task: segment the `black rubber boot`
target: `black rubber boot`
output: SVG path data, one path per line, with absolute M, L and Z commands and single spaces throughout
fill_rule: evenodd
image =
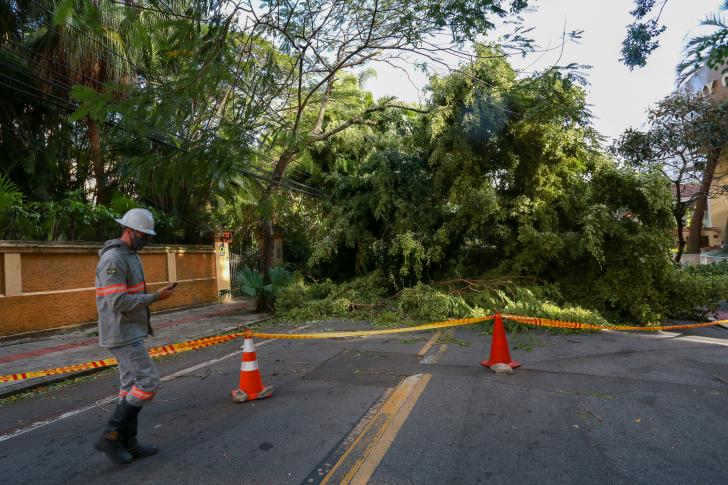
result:
M 127 434 L 124 439 L 124 446 L 129 453 L 136 459 L 152 456 L 158 452 L 158 448 L 155 446 L 148 446 L 140 444 L 137 440 L 138 419 L 138 415 L 141 408 L 137 408 L 139 409 L 130 420 L 129 426 L 127 430 Z
M 123 464 L 128 464 L 132 459 L 132 455 L 127 450 L 124 445 L 124 438 L 128 436 L 131 419 L 138 414 L 140 408 L 131 405 L 125 400 L 121 400 L 100 436 L 94 444 L 97 450 L 105 453 L 109 459 L 116 463 Z

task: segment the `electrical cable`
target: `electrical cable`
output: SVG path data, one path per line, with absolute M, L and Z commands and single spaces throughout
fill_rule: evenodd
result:
M 273 172 L 271 172 L 246 162 L 241 162 L 250 167 L 279 179 L 287 181 L 297 185 L 319 193 L 317 194 L 282 183 L 272 178 L 258 176 L 248 171 L 237 169 L 235 170 L 255 178 L 261 180 L 296 191 L 301 192 L 319 198 L 326 193 L 324 192 L 291 179 L 282 176 L 278 176 Z M 12 80 L 13 81 L 33 89 L 67 104 L 69 106 L 64 106 L 51 102 L 57 106 L 75 111 L 78 106 L 70 102 L 46 92 L 27 83 L 22 82 L 10 76 L 0 73 L 0 75 Z M 163 141 L 152 135 L 147 138 L 153 141 L 159 143 L 167 147 L 183 151 L 185 153 L 189 153 L 189 151 Z M 27 95 L 42 99 L 44 97 L 38 96 L 18 88 L 0 83 L 0 85 L 5 86 Z M 115 123 L 108 121 L 104 121 L 104 124 L 113 127 L 124 128 Z M 188 140 L 191 143 L 195 143 Z
M 51 155 L 59 161 L 63 160 L 72 163 L 72 161 L 61 155 L 56 151 L 46 146 L 24 134 L 21 132 L 12 130 L 4 125 L 0 125 L 0 129 L 6 132 L 10 135 L 23 142 L 27 140 L 28 142 L 36 144 L 46 155 Z M 141 198 L 155 205 L 159 209 L 171 213 L 177 217 L 180 222 L 193 229 L 197 229 L 193 221 L 164 206 L 146 197 L 142 196 Z
M 234 168 L 234 170 L 250 175 L 257 179 L 265 181 L 296 191 L 308 194 L 318 198 L 326 194 L 319 190 L 294 181 L 293 182 L 304 187 L 320 192 L 321 195 L 319 195 L 294 187 L 281 183 L 273 179 L 260 176 L 253 174 L 250 172 Z M 151 141 L 161 144 L 172 149 L 181 151 L 184 153 L 189 153 L 189 150 L 184 149 L 171 144 L 152 135 L 147 137 Z M 127 131 L 125 128 L 111 121 L 104 121 L 103 123 L 111 127 L 115 127 Z M 252 164 L 241 162 L 247 165 L 262 171 L 268 172 Z M 284 177 L 279 177 L 282 179 L 287 179 Z
M 247 165 L 263 173 L 275 176 L 275 177 L 309 189 L 324 195 L 324 192 L 291 179 L 282 176 L 278 176 L 273 172 L 268 171 L 249 163 L 242 162 Z M 72 42 L 77 45 L 82 49 L 96 55 L 103 60 L 111 64 L 118 69 L 123 70 L 106 58 L 99 52 L 86 47 L 56 30 L 51 27 L 50 30 L 60 36 Z M 82 34 L 86 37 L 110 51 L 126 61 L 130 64 L 145 72 L 147 72 L 121 55 L 86 34 L 75 27 L 66 22 L 67 25 Z M 56 65 L 59 65 L 101 85 L 105 85 L 104 83 L 91 77 L 74 70 L 68 66 L 38 54 L 34 53 Z M 314 196 L 318 196 L 310 192 L 304 191 L 265 177 L 255 176 L 258 179 L 267 181 L 271 183 Z M 43 66 L 26 56 L 23 56 L 17 52 L 12 51 L 3 46 L 7 50 L 20 57 L 28 60 L 40 66 L 44 69 L 52 72 L 71 81 L 71 79 L 51 69 L 47 66 Z M 20 83 L 26 86 L 41 92 L 58 100 L 74 108 L 74 110 L 79 107 L 72 103 L 50 94 L 26 83 Z M 34 75 L 28 72 L 16 68 L 19 72 L 23 72 L 32 76 L 59 89 L 63 90 L 62 87 L 50 81 Z M 149 137 L 149 139 L 156 142 L 172 148 L 181 149 L 154 137 Z M 43 99 L 43 98 L 17 88 L 9 87 L 28 96 L 32 96 L 36 98 Z M 36 2 L 35 0 L 30 1 L 42 8 L 48 13 L 52 15 L 52 12 Z M 28 51 L 33 52 L 33 51 L 10 40 L 9 42 Z M 195 143 L 186 139 L 180 135 L 169 133 L 171 135 L 187 141 L 190 143 Z M 243 88 L 239 88 L 244 94 L 254 99 L 255 97 L 246 92 Z M 237 81 L 239 80 L 237 74 L 235 74 L 236 81 L 233 85 L 233 90 L 238 86 Z M 120 127 L 116 124 L 111 122 L 103 122 L 112 127 Z M 70 109 L 68 106 L 64 106 L 51 102 L 53 104 L 62 108 Z M 4 76 L 14 81 L 18 83 L 18 80 L 8 76 Z M 240 171 L 248 175 L 255 175 L 245 171 Z M 256 100 L 257 104 L 264 107 L 264 105 Z M 270 117 L 271 116 L 267 109 L 264 109 Z M 117 90 L 116 91 L 122 94 L 127 94 Z M 169 6 L 165 5 L 168 9 L 172 10 Z M 278 115 L 281 120 L 284 119 Z M 258 156 L 267 157 L 258 154 Z M 187 153 L 189 151 L 182 150 Z M 130 74 L 130 72 L 124 71 Z
M 245 174 L 254 178 L 268 182 L 272 184 L 288 188 L 295 191 L 304 193 L 312 196 L 316 198 L 322 198 L 321 195 L 299 189 L 294 188 L 280 182 L 260 176 L 251 172 L 242 169 L 236 168 L 231 169 L 240 173 Z
M 48 102 L 57 106 L 61 108 L 68 109 L 68 107 L 59 104 L 51 100 L 46 99 L 41 96 L 35 95 L 14 86 L 8 85 L 0 82 L 0 86 L 8 88 L 20 93 L 23 95 L 34 97 L 44 101 Z M 57 97 L 41 91 L 46 95 L 60 100 L 66 102 L 62 99 Z M 69 114 L 67 111 L 63 114 Z
M 38 141 L 23 133 L 19 130 L 15 130 L 10 127 L 6 125 L 0 125 L 0 129 L 6 132 L 10 135 L 22 141 L 26 140 L 30 143 L 35 145 L 43 151 L 48 155 L 50 155 L 57 160 L 64 160 L 71 162 L 67 158 L 62 156 L 56 151 L 50 148 Z
M 47 28 L 53 33 L 75 44 L 82 49 L 92 54 L 95 54 L 105 62 L 110 65 L 122 72 L 133 77 L 133 73 L 119 66 L 109 59 L 103 56 L 100 52 L 93 50 L 88 47 L 84 46 L 80 43 L 71 38 L 64 35 L 58 30 L 51 26 Z M 70 24 L 66 24 L 70 26 Z M 88 37 L 85 33 L 86 37 Z
M 67 65 L 49 58 L 38 53 L 29 48 L 16 43 L 6 38 L 6 42 L 7 42 L 26 51 L 30 52 L 34 55 L 42 58 L 54 64 L 62 67 L 91 81 L 103 86 L 112 91 L 128 96 L 128 94 L 113 88 L 107 84 L 100 81 L 85 74 L 79 72 Z M 57 75 L 65 78 L 72 82 L 72 79 L 47 66 L 44 66 L 31 58 L 23 55 L 4 46 L 1 47 L 23 59 L 29 60 L 43 69 L 50 71 Z
M 52 81 L 46 79 L 36 75 L 32 73 L 14 65 L 0 60 L 0 64 L 26 75 L 32 77 L 52 86 L 65 92 L 70 92 L 70 86 L 65 87 L 57 84 Z M 16 78 L 10 78 L 14 80 Z

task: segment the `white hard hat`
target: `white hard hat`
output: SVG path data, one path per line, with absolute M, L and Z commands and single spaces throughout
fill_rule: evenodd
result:
M 116 219 L 116 221 L 122 225 L 147 234 L 156 235 L 154 231 L 154 220 L 152 214 L 146 209 L 135 208 L 130 210 L 124 215 L 122 219 Z

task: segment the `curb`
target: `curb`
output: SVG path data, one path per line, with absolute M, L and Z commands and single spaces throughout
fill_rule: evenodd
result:
M 91 369 L 60 374 L 52 376 L 45 376 L 24 380 L 12 385 L 0 389 L 0 399 L 6 398 L 21 393 L 67 380 L 94 374 L 109 369 L 116 367 L 114 366 L 108 366 L 95 369 Z M 193 340 L 209 337 L 221 333 L 229 332 L 239 328 L 238 324 L 233 326 L 227 327 L 195 336 Z M 241 324 L 240 325 L 245 327 L 264 322 L 275 318 L 271 316 Z

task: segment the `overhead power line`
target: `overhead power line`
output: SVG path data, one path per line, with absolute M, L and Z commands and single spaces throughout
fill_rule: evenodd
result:
M 67 26 L 76 31 L 94 43 L 102 47 L 137 69 L 142 72 L 149 75 L 153 78 L 155 77 L 139 66 L 121 54 L 95 39 L 76 27 L 66 22 L 64 22 Z M 53 17 L 54 13 L 35 0 L 29 0 L 38 6 Z M 54 32 L 75 43 L 83 49 L 90 50 L 66 36 L 65 36 L 56 30 Z M 105 58 L 99 53 L 99 57 L 109 62 L 117 68 L 115 64 Z
M 317 197 L 326 194 L 322 191 L 283 176 L 279 176 L 273 172 L 261 168 L 251 163 L 242 162 L 246 165 L 270 177 L 260 176 L 244 170 L 236 170 L 261 180 Z M 26 47 L 7 39 L 8 42 L 16 47 L 27 51 L 51 63 L 50 66 L 40 64 L 29 56 L 25 56 L 4 46 L 7 51 L 38 66 L 42 69 L 73 82 L 70 78 L 53 69 L 52 65 L 62 67 L 86 79 L 124 95 L 128 94 L 110 87 L 101 81 L 78 71 L 62 63 L 39 54 Z M 9 76 L 3 76 L 32 90 L 40 92 L 42 96 L 36 95 L 15 86 L 9 86 L 3 83 L 0 84 L 28 97 L 34 98 L 54 105 L 63 109 L 66 113 L 78 109 L 78 105 Z M 114 63 L 97 50 L 89 48 L 63 34 L 51 25 L 50 30 L 59 36 L 68 40 L 92 55 L 96 56 L 126 73 L 130 73 Z M 22 69 L 6 63 L 1 63 L 23 74 L 30 76 L 63 92 L 70 95 L 71 85 L 67 83 L 66 87 Z M 122 55 L 75 27 L 65 22 L 68 26 L 138 69 L 148 74 L 146 71 Z M 270 116 L 267 107 L 262 104 L 252 95 L 244 90 L 237 82 L 241 81 L 236 74 L 232 88 L 238 87 L 246 97 L 251 97 L 256 104 L 261 104 L 266 112 Z M 154 136 L 148 136 L 150 140 L 168 147 L 188 153 L 188 151 L 164 141 Z M 176 133 L 167 133 L 191 144 L 195 143 Z M 279 182 L 281 180 L 317 193 L 317 194 Z M 34 0 L 30 1 L 52 15 L 51 11 Z M 116 123 L 104 121 L 105 125 L 125 129 Z M 176 14 L 170 7 L 162 2 L 175 16 Z M 274 161 L 258 153 L 257 155 L 270 161 Z M 58 100 L 60 104 L 49 99 L 48 97 Z
M 3 76 L 39 92 L 43 95 L 42 96 L 36 95 L 13 86 L 0 82 L 0 87 L 6 87 L 20 93 L 22 95 L 33 97 L 52 104 L 64 109 L 64 114 L 69 114 L 79 107 L 63 99 L 45 92 L 27 83 L 19 82 L 15 79 L 0 72 L 0 76 Z M 261 176 L 245 170 L 234 168 L 238 172 L 243 173 L 254 178 L 287 188 L 291 190 L 301 192 L 319 198 L 326 193 L 317 189 L 284 177 L 275 176 L 272 172 L 267 171 L 250 163 L 242 162 L 246 165 L 267 174 L 271 174 L 275 177 L 309 189 L 306 190 L 283 183 L 273 178 Z M 189 150 L 176 146 L 152 135 L 146 137 L 151 141 L 161 144 L 172 149 L 181 151 L 189 154 Z M 115 127 L 123 130 L 127 130 L 118 124 L 108 120 L 103 122 L 106 126 Z M 65 104 L 60 104 L 45 98 L 46 97 L 54 98 Z M 308 191 L 310 190 L 319 192 L 318 194 Z

